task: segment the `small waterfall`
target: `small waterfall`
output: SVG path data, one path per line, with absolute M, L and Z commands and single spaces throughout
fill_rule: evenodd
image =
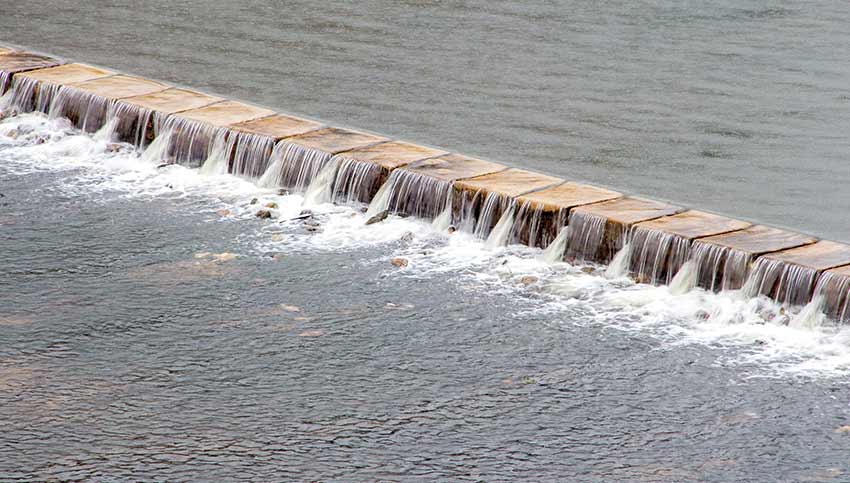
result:
M 12 73 L 4 71 L 0 71 L 0 95 L 5 94 L 11 85 L 12 77 Z
M 47 113 L 52 99 L 58 89 L 58 85 L 39 81 L 28 77 L 14 76 L 10 87 L 4 96 L 5 100 L 0 107 L 3 110 L 13 110 L 18 113 L 38 111 Z
M 692 259 L 698 267 L 698 280 L 702 286 L 715 292 L 729 290 L 735 290 L 742 287 L 746 279 L 752 257 L 750 253 L 696 240 L 692 247 Z
M 275 145 L 275 140 L 268 136 L 238 131 L 232 131 L 228 138 L 226 151 L 232 159 L 230 170 L 232 174 L 252 179 L 260 178 L 266 171 Z
M 165 118 L 157 134 L 157 141 L 161 134 L 165 134 L 170 144 L 164 147 L 166 154 L 162 159 L 192 167 L 199 167 L 208 159 L 219 136 L 225 136 L 228 129 L 172 115 Z
M 699 272 L 697 263 L 693 260 L 689 260 L 683 264 L 671 281 L 669 287 L 670 292 L 675 295 L 681 295 L 686 293 L 696 287 L 698 275 Z
M 369 202 L 379 187 L 382 177 L 382 168 L 376 164 L 356 160 L 341 155 L 340 161 L 333 187 L 333 196 L 335 201 L 342 203 Z
M 332 157 L 329 161 L 313 179 L 306 191 L 303 204 L 306 206 L 312 206 L 324 203 L 328 203 L 332 202 L 333 194 L 333 185 L 340 162 L 340 157 Z
M 388 209 L 391 213 L 401 213 L 421 218 L 430 219 L 436 218 L 445 207 L 445 200 L 451 190 L 451 182 L 438 179 L 402 169 L 393 170 L 388 179 L 380 188 L 370 204 L 367 217 L 373 216 Z
M 484 194 L 480 190 L 471 194 L 467 192 L 457 193 L 459 199 L 453 209 L 458 212 L 459 229 L 472 233 L 479 238 L 486 239 L 497 222 L 499 216 L 512 205 L 514 201 L 497 193 L 491 192 Z
M 604 237 L 607 224 L 607 219 L 601 216 L 582 212 L 573 212 L 569 214 L 570 237 L 567 242 L 565 257 L 567 260 L 584 261 L 598 261 L 598 253 Z
M 108 119 L 117 118 L 118 122 L 115 126 L 115 133 L 118 140 L 130 143 L 141 149 L 153 141 L 163 121 L 164 115 L 158 112 L 136 105 L 118 101 L 109 106 L 107 114 Z
M 563 261 L 568 241 L 570 237 L 571 227 L 569 225 L 561 228 L 556 238 L 549 244 L 540 257 L 540 259 L 548 263 L 552 264 Z
M 233 146 L 228 143 L 228 132 L 224 130 L 217 132 L 212 142 L 212 146 L 206 159 L 201 166 L 199 170 L 200 174 L 211 175 L 226 174 L 228 169 L 229 154 Z
M 822 273 L 817 282 L 812 303 L 819 297 L 823 299 L 821 308 L 826 311 L 827 316 L 840 323 L 850 319 L 850 275 L 837 274 L 832 272 L 827 271 Z
M 115 136 L 115 130 L 119 120 L 115 117 L 111 117 L 93 136 L 93 140 L 99 143 L 106 144 L 114 141 Z
M 544 205 L 536 202 L 524 201 L 519 206 L 516 212 L 514 228 L 510 236 L 512 241 L 517 241 L 532 247 L 538 247 L 545 248 L 557 237 L 559 228 L 567 223 L 566 210 L 548 211 Z
M 163 129 L 141 154 L 141 161 L 151 164 L 158 164 L 162 162 L 172 163 L 169 153 L 173 134 L 173 130 L 169 129 Z
M 635 276 L 638 282 L 645 283 L 669 284 L 674 276 L 690 257 L 690 240 L 682 237 L 654 229 L 636 226 L 631 229 L 629 242 L 631 246 L 630 263 L 630 270 Z
M 56 93 L 50 106 L 48 115 L 52 119 L 63 117 L 69 119 L 75 127 L 90 133 L 96 132 L 105 124 L 109 107 L 114 101 L 97 95 L 68 86 L 62 86 Z
M 744 286 L 744 293 L 751 297 L 765 295 L 773 298 L 784 305 L 804 305 L 811 300 L 817 275 L 816 270 L 798 265 L 762 257 L 757 259 Z
M 804 306 L 802 310 L 789 320 L 789 326 L 804 329 L 812 329 L 822 326 L 826 316 L 824 313 L 825 301 L 825 295 L 817 290 L 815 290 L 815 294 L 810 302 Z
M 332 157 L 329 153 L 289 142 L 281 142 L 276 145 L 271 154 L 266 170 L 258 182 L 259 186 L 267 188 L 285 187 L 303 193 L 322 169 Z
M 485 242 L 485 246 L 489 248 L 495 248 L 506 245 L 510 240 L 515 218 L 516 204 L 512 203 L 507 209 L 503 211 L 502 215 L 497 223 L 489 234 Z
M 431 225 L 433 230 L 439 232 L 445 232 L 450 228 L 452 221 L 452 204 L 453 192 L 450 188 L 446 195 L 444 207 L 438 216 L 435 217 Z
M 631 247 L 630 243 L 626 243 L 615 255 L 607 268 L 605 272 L 605 277 L 609 279 L 614 279 L 623 277 L 628 275 L 629 265 L 630 267 Z

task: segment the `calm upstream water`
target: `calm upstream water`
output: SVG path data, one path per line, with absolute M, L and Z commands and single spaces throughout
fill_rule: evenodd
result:
M 695 290 L 685 294 L 603 275 L 604 268 L 545 263 L 539 250 L 516 246 L 492 248 L 464 233 L 445 234 L 418 219 L 394 217 L 369 227 L 359 206 L 313 205 L 313 221 L 293 220 L 304 209 L 301 193 L 281 195 L 247 180 L 145 161 L 129 145 L 121 148 L 38 115 L 22 115 L 0 124 L 0 481 L 718 481 L 850 481 L 850 329 L 787 312 L 767 300 Z M 674 5 L 657 3 L 587 4 L 467 2 L 307 2 L 273 6 L 266 2 L 101 2 L 74 3 L 32 1 L 0 15 L 0 38 L 42 50 L 530 168 L 678 201 L 837 239 L 850 240 L 847 155 L 850 112 L 847 13 L 840 3 Z M 266 203 L 276 203 L 275 219 L 259 220 L 253 214 Z M 410 262 L 402 269 L 389 263 L 396 256 Z

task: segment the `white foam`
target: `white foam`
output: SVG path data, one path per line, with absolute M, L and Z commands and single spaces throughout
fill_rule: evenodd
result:
M 373 250 L 380 261 L 402 256 L 409 261 L 408 269 L 400 270 L 386 262 L 386 277 L 444 278 L 450 273 L 464 290 L 498 292 L 507 297 L 522 297 L 532 308 L 517 316 L 544 318 L 552 323 L 592 325 L 660 338 L 668 346 L 697 345 L 716 348 L 717 364 L 738 365 L 764 378 L 788 374 L 818 377 L 850 374 L 850 328 L 836 327 L 825 321 L 817 304 L 787 312 L 765 297 L 747 298 L 739 290 L 717 294 L 693 287 L 690 277 L 678 289 L 637 284 L 624 276 L 627 263 L 619 254 L 616 272 L 603 277 L 604 267 L 581 267 L 541 259 L 542 251 L 518 245 L 488 247 L 486 242 L 460 231 L 448 235 L 442 223 L 435 227 L 423 220 L 390 216 L 381 223 L 365 226 L 366 216 L 358 208 L 321 203 L 309 206 L 311 216 L 301 220 L 304 198 L 297 194 L 282 195 L 226 173 L 209 175 L 177 165 L 160 166 L 157 159 L 143 157 L 128 145 L 114 146 L 106 136 L 94 137 L 72 129 L 67 121 L 29 113 L 0 121 L 0 171 L 17 175 L 46 171 L 63 173 L 62 189 L 89 195 L 108 193 L 126 197 L 198 197 L 200 210 L 228 209 L 230 219 L 243 220 L 245 252 L 323 252 L 383 246 L 384 250 Z M 272 212 L 272 220 L 257 220 L 255 214 L 262 208 Z

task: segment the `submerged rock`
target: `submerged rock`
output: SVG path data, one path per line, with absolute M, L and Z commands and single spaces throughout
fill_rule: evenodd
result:
M 389 213 L 388 209 L 383 211 L 375 215 L 368 220 L 367 220 L 365 224 L 367 225 L 371 225 L 377 223 L 378 223 L 386 219 Z
M 255 216 L 261 219 L 267 219 L 272 218 L 272 213 L 268 210 L 259 210 L 256 214 Z
M 400 239 L 400 241 L 407 242 L 409 242 L 413 241 L 414 237 L 414 233 L 409 231 L 404 233 Z
M 456 227 L 452 226 L 449 226 L 447 230 L 448 233 L 451 234 L 457 231 Z
M 527 286 L 535 283 L 539 280 L 538 277 L 534 276 L 523 276 L 520 280 L 520 284 Z
M 252 198 L 249 204 L 253 205 L 258 203 L 259 202 L 258 198 Z
M 401 268 L 407 267 L 409 264 L 408 260 L 403 258 L 392 258 L 390 261 L 392 265 Z
M 284 189 L 279 189 L 277 192 L 278 195 L 281 196 L 289 195 L 290 193 L 288 190 Z
M 274 202 L 269 202 L 264 205 L 264 207 L 272 209 L 276 209 L 278 208 L 278 204 Z
M 224 217 L 229 216 L 231 215 L 231 211 L 228 209 L 221 209 L 216 211 L 217 214 Z

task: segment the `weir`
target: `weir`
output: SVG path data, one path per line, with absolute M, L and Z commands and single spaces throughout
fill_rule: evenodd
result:
M 469 178 L 502 171 L 509 168 L 500 164 L 455 154 L 447 154 L 411 163 L 393 171 L 388 180 L 381 188 L 370 206 L 370 214 L 374 215 L 384 210 L 429 219 L 434 219 L 448 209 L 448 219 L 446 225 L 451 224 L 451 196 L 453 182 L 459 179 Z
M 760 225 L 755 225 L 743 230 L 697 239 L 692 246 L 692 257 L 698 268 L 697 282 L 701 287 L 714 291 L 742 289 L 749 272 L 751 263 L 758 256 L 809 244 L 816 242 L 816 238 Z
M 5 94 L 11 84 L 12 77 L 16 74 L 33 70 L 57 66 L 64 63 L 63 61 L 50 57 L 42 55 L 10 49 L 4 49 L 0 54 L 0 95 Z
M 20 112 L 26 112 L 37 111 L 47 114 L 55 96 L 61 85 L 72 83 L 78 83 L 109 76 L 115 75 L 115 72 L 79 63 L 72 63 L 49 68 L 23 72 L 13 76 L 8 93 L 10 106 Z
M 328 127 L 285 139 L 275 146 L 267 168 L 259 181 L 260 186 L 271 188 L 281 187 L 304 193 L 313 181 L 326 166 L 334 155 L 346 151 L 386 142 L 387 138 L 361 132 L 332 127 Z M 330 172 L 326 173 L 324 178 L 328 180 L 328 186 L 315 189 L 320 192 L 316 197 L 318 202 L 331 202 L 331 191 L 338 163 L 334 163 Z
M 471 232 L 481 238 L 487 238 L 493 228 L 506 210 L 514 206 L 516 197 L 565 182 L 561 179 L 515 168 L 509 169 L 493 173 L 456 181 L 453 186 L 452 195 L 452 219 L 454 224 L 463 230 Z
M 807 305 L 817 292 L 817 305 L 835 320 L 850 320 L 850 246 L 694 210 L 687 211 L 659 201 L 623 196 L 616 192 L 486 161 L 352 130 L 323 126 L 318 122 L 84 64 L 67 64 L 55 58 L 0 47 L 0 93 L 4 93 L 0 116 L 35 111 L 68 118 L 77 126 L 91 133 L 107 125 L 116 139 L 146 148 L 142 158 L 201 167 L 205 173 L 230 173 L 259 180 L 258 185 L 306 191 L 305 204 L 332 201 L 370 202 L 369 215 L 390 212 L 433 219 L 439 229 L 453 225 L 483 238 L 490 247 L 515 242 L 548 248 L 542 257 L 549 261 L 576 260 L 610 263 L 606 276 L 617 277 L 630 273 L 638 282 L 673 283 L 672 291 L 684 291 L 696 284 L 714 291 L 739 289 L 750 296 L 765 295 L 788 305 Z
M 570 210 L 578 206 L 616 199 L 622 197 L 620 193 L 593 186 L 571 182 L 567 182 L 552 187 L 525 194 L 517 197 L 518 209 L 511 238 L 514 241 L 534 247 L 546 248 L 555 238 L 561 229 L 567 225 Z M 580 230 L 576 230 L 573 226 L 570 234 L 579 234 Z
M 116 75 L 63 85 L 56 93 L 49 109 L 49 115 L 53 118 L 63 117 L 68 119 L 78 128 L 88 132 L 95 132 L 105 125 L 109 110 L 113 103 L 120 99 L 148 94 L 165 90 L 168 86 L 158 82 L 122 74 Z
M 348 151 L 337 155 L 340 159 L 338 168 L 333 187 L 333 195 L 335 200 L 344 203 L 357 202 L 370 203 L 393 170 L 417 161 L 437 157 L 448 153 L 444 151 L 400 141 L 391 141 Z
M 629 238 L 631 249 L 630 271 L 639 282 L 669 284 L 675 275 L 690 258 L 691 244 L 694 239 L 745 229 L 749 227 L 750 223 L 732 219 L 709 213 L 694 210 L 635 224 Z
M 757 259 L 744 289 L 748 296 L 766 295 L 786 305 L 804 305 L 811 301 L 817 279 L 823 271 L 850 264 L 850 246 L 830 241 L 819 241 L 815 243 L 765 255 Z

